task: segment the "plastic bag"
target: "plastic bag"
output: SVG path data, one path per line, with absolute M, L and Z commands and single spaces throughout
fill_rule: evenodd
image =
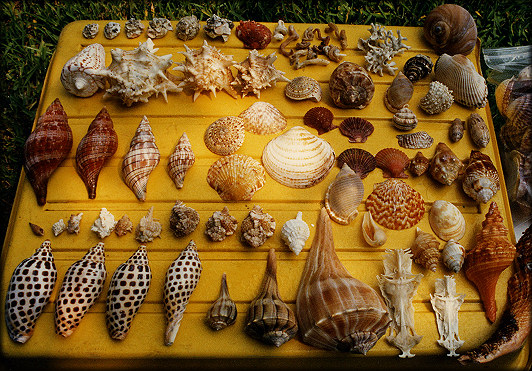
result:
M 484 59 L 487 66 L 490 70 L 488 73 L 487 82 L 497 85 L 504 80 L 516 75 L 524 68 L 532 64 L 532 45 L 528 45 L 524 46 L 488 49 L 483 49 Z

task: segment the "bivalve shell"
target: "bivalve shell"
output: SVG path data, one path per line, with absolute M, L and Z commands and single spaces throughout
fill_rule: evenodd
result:
M 358 207 L 363 199 L 364 191 L 364 187 L 359 175 L 352 170 L 347 164 L 344 164 L 334 180 L 327 189 L 325 196 L 325 207 L 331 219 L 340 224 L 347 225 L 358 216 Z
M 279 132 L 286 128 L 287 124 L 287 121 L 284 115 L 273 105 L 271 103 L 259 101 L 254 103 L 237 116 L 244 120 L 244 126 L 245 130 L 254 134 L 264 135 L 267 134 L 274 134 Z
M 397 111 L 394 115 L 392 119 L 394 127 L 400 130 L 407 131 L 414 129 L 418 125 L 418 120 L 414 112 L 406 105 Z
M 341 169 L 345 163 L 356 173 L 363 179 L 372 171 L 376 168 L 376 162 L 375 158 L 372 154 L 365 150 L 358 148 L 348 148 L 339 155 L 337 159 L 337 164 Z
M 210 151 L 216 154 L 224 156 L 229 155 L 237 151 L 243 144 L 245 138 L 244 119 L 234 116 L 228 116 L 218 119 L 208 126 L 204 135 L 204 140 L 205 144 Z
M 450 239 L 444 246 L 442 252 L 441 251 L 442 260 L 446 267 L 453 272 L 458 273 L 463 265 L 465 257 L 465 249 L 463 246 L 453 239 Z
M 350 143 L 362 143 L 366 142 L 367 138 L 373 133 L 374 129 L 373 124 L 367 120 L 363 118 L 359 117 L 350 117 L 343 120 L 340 125 L 340 131 L 343 135 L 347 136 Z
M 452 239 L 456 241 L 460 240 L 465 235 L 466 225 L 464 217 L 458 208 L 450 202 L 443 200 L 436 200 L 433 204 L 429 212 L 429 223 L 434 233 L 440 238 L 445 241 Z
M 394 148 L 386 148 L 381 150 L 375 155 L 376 166 L 383 170 L 383 176 L 386 178 L 408 178 L 408 175 L 404 172 L 410 164 L 410 160 L 408 156 L 402 151 L 398 149 Z
M 434 141 L 434 140 L 428 133 L 424 131 L 399 135 L 395 136 L 397 137 L 399 146 L 409 149 L 423 149 L 431 147 Z
M 333 124 L 334 115 L 328 108 L 324 107 L 313 107 L 304 114 L 303 120 L 304 124 L 317 130 L 319 135 L 335 129 L 339 127 Z
M 481 116 L 477 113 L 472 113 L 467 120 L 467 124 L 470 136 L 473 142 L 477 147 L 484 148 L 489 144 L 490 138 L 489 130 L 486 124 Z
M 322 90 L 318 82 L 314 79 L 310 77 L 306 76 L 298 76 L 293 79 L 286 85 L 285 90 L 285 94 L 289 99 L 296 100 L 304 100 L 308 99 L 317 102 L 321 101 L 322 97 Z
M 447 86 L 442 83 L 438 81 L 432 81 L 429 86 L 429 90 L 425 96 L 421 100 L 419 105 L 422 110 L 429 114 L 436 114 L 441 113 L 449 109 L 454 101 L 453 92 Z
M 406 105 L 410 100 L 413 94 L 413 85 L 411 81 L 401 72 L 399 72 L 392 82 L 392 83 L 388 88 L 384 97 L 384 102 L 386 106 L 390 111 L 394 113 Z

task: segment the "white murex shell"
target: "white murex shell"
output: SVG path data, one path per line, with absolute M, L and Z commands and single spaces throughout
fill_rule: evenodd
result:
M 87 46 L 66 62 L 61 71 L 60 81 L 66 90 L 73 95 L 80 97 L 89 97 L 93 95 L 100 89 L 105 88 L 105 81 L 107 73 L 105 65 L 105 52 L 104 48 L 101 44 L 95 43 Z
M 453 204 L 447 201 L 441 200 L 436 200 L 433 204 L 429 212 L 429 222 L 432 229 L 435 234 L 444 241 L 448 241 L 451 239 L 458 241 L 465 235 L 466 225 L 464 217 L 458 208 Z
M 99 236 L 100 240 L 106 237 L 109 236 L 114 229 L 117 223 L 114 217 L 106 208 L 102 208 L 97 219 L 96 219 L 91 228 L 91 231 L 95 232 Z
M 362 233 L 365 240 L 369 245 L 374 247 L 381 246 L 386 242 L 387 238 L 385 231 L 381 228 L 379 226 L 374 220 L 371 214 L 372 213 L 368 211 L 364 214 L 362 224 Z
M 296 255 L 298 255 L 304 247 L 307 240 L 310 236 L 310 231 L 308 225 L 302 218 L 302 212 L 298 211 L 296 218 L 288 220 L 283 226 L 281 232 L 281 238 Z
M 453 239 L 450 239 L 444 246 L 441 253 L 442 260 L 446 267 L 455 273 L 459 272 L 464 262 L 465 258 L 465 248 L 460 244 Z
M 356 218 L 358 211 L 357 209 L 363 199 L 364 191 L 363 183 L 359 175 L 352 170 L 345 162 L 339 173 L 327 189 L 325 197 L 325 207 L 331 219 L 340 224 L 346 225 Z

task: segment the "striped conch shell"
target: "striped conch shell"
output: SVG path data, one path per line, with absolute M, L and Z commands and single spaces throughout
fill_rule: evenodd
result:
M 12 340 L 19 343 L 25 343 L 31 338 L 38 318 L 49 301 L 54 288 L 57 277 L 57 273 L 51 248 L 51 244 L 49 240 L 45 240 L 32 256 L 23 260 L 14 270 L 7 289 L 5 301 L 5 316 L 7 331 Z
M 413 256 L 413 260 L 417 263 L 421 265 L 425 268 L 435 272 L 437 267 L 438 262 L 440 257 L 439 247 L 440 243 L 432 234 L 422 231 L 420 228 L 416 228 L 416 237 L 414 243 L 410 249 Z
M 155 142 L 155 138 L 151 130 L 147 117 L 144 115 L 141 121 L 130 144 L 130 148 L 128 152 L 125 156 L 122 163 L 122 173 L 126 184 L 134 193 L 137 198 L 141 201 L 145 201 L 147 184 L 149 175 L 158 164 L 160 159 L 160 154 Z
M 360 176 L 351 169 L 345 162 L 339 173 L 327 189 L 325 196 L 325 207 L 331 219 L 340 224 L 347 225 L 358 216 L 358 207 L 363 199 L 364 191 L 364 187 Z
M 104 48 L 101 44 L 95 43 L 87 46 L 66 62 L 61 71 L 60 80 L 65 89 L 70 93 L 79 97 L 89 97 L 93 95 L 100 89 L 105 88 L 105 83 L 107 72 L 105 66 L 105 52 Z
M 195 162 L 195 156 L 187 135 L 184 131 L 177 144 L 169 158 L 167 168 L 168 174 L 178 189 L 183 187 L 185 175 Z

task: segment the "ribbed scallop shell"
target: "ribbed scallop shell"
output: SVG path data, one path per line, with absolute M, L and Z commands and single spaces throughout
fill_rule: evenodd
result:
M 337 223 L 347 225 L 358 216 L 358 207 L 363 199 L 364 191 L 364 187 L 359 175 L 352 170 L 347 164 L 344 164 L 339 173 L 327 189 L 325 196 L 325 207 L 331 219 Z
M 365 68 L 351 62 L 344 61 L 332 72 L 329 82 L 329 89 L 332 100 L 337 107 L 344 108 L 353 108 L 362 109 L 368 105 L 371 101 L 375 91 L 375 87 L 372 79 Z
M 441 113 L 449 109 L 454 101 L 453 92 L 447 86 L 442 83 L 438 81 L 432 81 L 429 86 L 429 90 L 425 96 L 421 100 L 419 106 L 422 110 L 428 114 L 436 114 Z
M 262 162 L 267 172 L 273 179 L 286 186 L 294 188 L 308 188 L 322 181 L 328 174 L 335 162 L 335 154 L 333 149 L 329 143 L 299 126 L 295 126 L 281 135 L 273 139 L 265 146 L 262 156 Z
M 57 97 L 50 105 L 42 116 L 40 116 L 33 131 L 26 140 L 24 147 L 24 168 L 26 176 L 32 186 L 36 196 L 38 205 L 42 206 L 46 203 L 47 187 L 48 181 L 52 174 L 67 156 L 71 149 L 73 142 L 72 131 L 68 123 L 67 115 Z
M 444 246 L 441 252 L 442 261 L 447 268 L 455 273 L 459 272 L 464 262 L 465 256 L 465 249 L 463 246 L 453 239 L 450 239 Z
M 434 141 L 434 140 L 428 133 L 424 131 L 399 135 L 395 136 L 397 137 L 399 146 L 409 149 L 423 149 L 431 147 Z
M 160 153 L 155 143 L 155 138 L 152 133 L 147 117 L 144 115 L 131 141 L 129 150 L 125 156 L 122 163 L 122 175 L 127 186 L 133 191 L 135 195 L 140 201 L 144 201 L 146 197 L 147 184 L 149 176 L 153 170 L 158 165 L 160 158 Z
M 204 134 L 204 140 L 205 144 L 210 151 L 216 154 L 224 156 L 229 155 L 237 151 L 242 145 L 245 139 L 244 120 L 239 117 L 233 116 L 227 116 L 216 120 L 208 126 Z
M 432 72 L 433 64 L 430 57 L 422 54 L 419 54 L 415 56 L 408 59 L 405 63 L 403 69 L 405 76 L 413 83 L 426 77 Z
M 441 142 L 436 146 L 436 151 L 431 161 L 429 170 L 433 178 L 439 182 L 446 185 L 450 185 L 458 178 L 464 167 L 463 163 L 445 143 Z
M 451 238 L 458 242 L 464 235 L 466 230 L 466 225 L 465 218 L 457 207 L 449 201 L 441 200 L 436 200 L 430 209 L 429 214 L 429 223 L 434 233 L 441 239 L 448 242 Z
M 407 131 L 414 129 L 418 125 L 418 120 L 414 112 L 406 105 L 395 113 L 392 119 L 394 127 L 400 130 Z
M 386 178 L 408 178 L 408 175 L 404 172 L 410 164 L 410 160 L 406 154 L 402 151 L 398 149 L 394 148 L 386 148 L 381 150 L 375 155 L 376 165 L 379 169 L 380 167 L 383 171 L 383 176 Z
M 283 226 L 281 230 L 281 238 L 297 256 L 302 250 L 307 240 L 310 236 L 310 232 L 309 228 L 307 224 L 302 218 L 302 212 L 298 211 L 296 218 L 288 220 Z
M 226 274 L 223 273 L 221 281 L 221 285 L 218 298 L 213 302 L 206 314 L 206 322 L 209 327 L 214 330 L 217 331 L 221 330 L 235 323 L 237 315 L 237 308 L 235 303 L 230 297 L 226 279 Z
M 304 100 L 308 99 L 317 102 L 321 101 L 322 97 L 322 90 L 318 82 L 314 79 L 310 77 L 306 76 L 298 76 L 293 79 L 286 85 L 285 90 L 285 94 L 289 99 L 296 100 Z
M 371 194 L 367 197 L 366 204 L 368 211 L 372 213 L 376 222 L 389 229 L 400 230 L 409 228 L 417 224 L 422 218 L 425 212 L 424 201 L 420 193 L 403 181 L 399 179 L 389 179 L 389 180 L 376 184 Z
M 246 155 L 235 154 L 233 155 L 225 156 L 216 161 L 209 169 L 207 175 L 207 181 L 210 186 L 217 191 L 222 200 L 227 201 L 236 201 L 251 200 L 255 192 L 262 188 L 265 182 L 265 170 L 259 162 L 252 158 Z
M 254 134 L 264 135 L 267 134 L 274 134 L 281 131 L 287 127 L 287 121 L 284 115 L 273 105 L 271 103 L 259 101 L 252 104 L 237 117 L 239 117 L 244 120 L 244 126 L 245 130 Z
M 118 146 L 118 137 L 113 127 L 113 123 L 111 117 L 104 106 L 97 115 L 90 125 L 86 134 L 81 140 L 77 148 L 76 155 L 76 168 L 78 173 L 85 184 L 88 192 L 89 199 L 94 199 L 96 196 L 97 183 L 99 175 L 106 161 L 114 155 Z
M 419 227 L 416 230 L 416 237 L 414 243 L 410 249 L 413 255 L 413 260 L 427 269 L 435 272 L 437 267 L 440 256 L 439 248 L 440 242 L 432 234 L 422 231 Z
M 467 124 L 470 136 L 473 142 L 477 147 L 484 148 L 487 146 L 490 140 L 490 135 L 489 130 L 486 124 L 481 116 L 477 113 L 472 113 L 467 120 Z
M 374 247 L 381 246 L 386 242 L 387 238 L 385 231 L 377 225 L 370 213 L 369 211 L 364 214 L 362 224 L 362 232 L 364 239 L 369 245 Z
M 462 139 L 464 132 L 465 126 L 465 122 L 458 118 L 455 118 L 452 122 L 450 127 L 449 130 L 449 138 L 451 142 L 455 143 Z
M 476 150 L 472 150 L 470 156 L 468 165 L 465 168 L 465 174 L 462 183 L 462 187 L 465 193 L 476 201 L 479 202 L 486 203 L 497 193 L 500 188 L 500 179 L 497 171 L 489 156 Z
M 424 174 L 429 168 L 430 164 L 430 160 L 424 156 L 422 152 L 418 151 L 414 157 L 410 160 L 409 171 L 416 176 L 420 176 Z
M 340 168 L 342 168 L 343 164 L 347 164 L 353 171 L 359 175 L 362 180 L 372 171 L 376 168 L 376 162 L 375 158 L 372 154 L 365 150 L 358 148 L 348 148 L 339 155 L 337 159 L 337 163 Z
M 87 46 L 66 62 L 61 71 L 60 80 L 65 89 L 70 93 L 79 97 L 89 97 L 96 93 L 99 89 L 105 88 L 106 71 L 105 60 L 105 52 L 104 48 L 101 44 L 95 43 Z
M 347 136 L 350 143 L 362 143 L 366 142 L 367 138 L 373 133 L 374 129 L 373 124 L 367 120 L 363 118 L 359 117 L 349 117 L 342 121 L 339 127 L 340 131 L 343 135 Z
M 394 113 L 405 106 L 410 100 L 413 94 L 413 85 L 411 81 L 401 72 L 399 72 L 392 82 L 390 86 L 388 87 L 384 96 L 384 101 L 385 105 L 390 111 Z
M 187 172 L 193 165 L 195 161 L 195 156 L 187 135 L 184 131 L 177 144 L 169 158 L 167 166 L 167 170 L 170 177 L 178 189 L 182 188 L 184 183 L 184 179 Z
M 333 124 L 334 115 L 328 108 L 324 107 L 313 107 L 306 112 L 303 118 L 304 124 L 317 130 L 319 136 L 320 135 L 330 131 L 335 129 L 339 126 Z

